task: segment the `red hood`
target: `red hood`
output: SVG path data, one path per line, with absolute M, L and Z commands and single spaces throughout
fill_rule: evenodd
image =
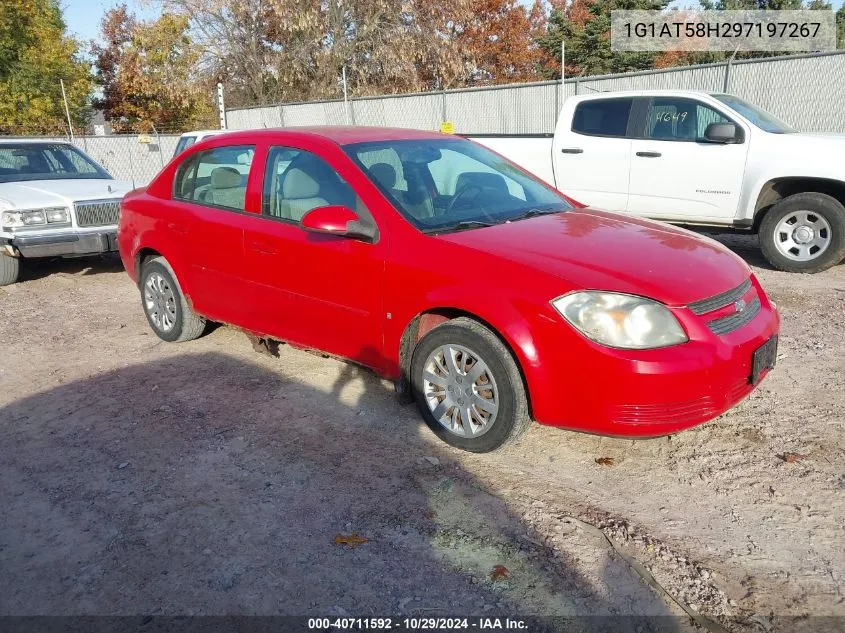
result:
M 569 282 L 574 289 L 596 289 L 629 293 L 650 297 L 671 305 L 683 305 L 715 295 L 735 287 L 749 277 L 750 270 L 744 261 L 716 242 L 691 232 L 660 223 L 589 209 L 580 209 L 558 214 L 541 216 L 512 223 L 448 234 L 442 239 L 518 263 Z

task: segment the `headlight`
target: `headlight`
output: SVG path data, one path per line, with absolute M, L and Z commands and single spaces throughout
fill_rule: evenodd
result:
M 70 223 L 70 218 L 69 211 L 67 208 L 59 207 L 45 209 L 46 217 L 48 223 Z
M 566 295 L 552 301 L 552 305 L 567 321 L 587 337 L 605 346 L 632 349 L 646 349 L 670 346 L 688 341 L 687 335 L 673 314 L 664 306 L 656 301 L 636 296 L 616 293 L 593 291 L 583 291 Z
M 70 224 L 70 214 L 68 209 L 63 207 L 53 207 L 51 208 L 21 211 L 6 211 L 2 213 L 2 220 L 0 220 L 3 229 L 37 227 L 49 224 Z

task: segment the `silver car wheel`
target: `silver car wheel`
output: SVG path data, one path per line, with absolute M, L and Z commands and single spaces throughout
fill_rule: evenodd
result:
M 463 438 L 476 438 L 490 430 L 497 416 L 499 405 L 499 394 L 495 379 L 487 364 L 473 351 L 460 345 L 448 344 L 436 348 L 425 360 L 423 375 L 423 392 L 425 400 L 434 418 L 451 433 Z
M 830 246 L 832 233 L 830 225 L 824 217 L 814 212 L 801 210 L 789 213 L 778 224 L 774 234 L 776 247 L 783 256 L 795 261 L 809 261 L 818 257 Z
M 168 281 L 159 272 L 153 272 L 147 277 L 144 288 L 144 307 L 155 327 L 162 332 L 170 332 L 176 324 L 176 299 L 174 291 Z

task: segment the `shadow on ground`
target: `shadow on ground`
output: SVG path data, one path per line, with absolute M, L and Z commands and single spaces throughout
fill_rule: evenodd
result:
M 55 274 L 60 273 L 75 275 L 92 275 L 109 272 L 118 272 L 123 270 L 123 265 L 117 253 L 108 253 L 103 255 L 68 258 L 54 258 L 22 259 L 20 273 L 20 281 L 27 281 L 39 279 Z
M 322 616 L 588 615 L 669 614 L 667 607 L 618 560 L 607 560 L 605 573 L 586 579 L 567 556 L 551 556 L 537 536 L 497 498 L 484 492 L 482 481 L 453 462 L 451 451 L 434 442 L 412 409 L 394 404 L 390 387 L 367 371 L 345 368 L 327 392 L 284 378 L 264 367 L 219 353 L 186 354 L 104 373 L 14 402 L 0 411 L 3 516 L 0 520 L 0 604 L 1 614 L 280 614 Z M 612 631 L 681 630 L 679 620 L 663 619 L 635 624 L 601 620 Z M 353 404 L 344 389 L 360 379 L 364 392 Z

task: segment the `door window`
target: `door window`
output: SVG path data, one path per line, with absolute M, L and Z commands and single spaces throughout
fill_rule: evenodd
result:
M 625 137 L 633 102 L 633 98 L 617 98 L 615 99 L 601 99 L 584 101 L 577 105 L 573 116 L 572 131 L 584 135 L 612 137 Z
M 284 147 L 272 147 L 268 154 L 263 187 L 262 208 L 263 214 L 285 221 L 298 223 L 306 213 L 315 208 L 332 205 L 343 205 L 356 211 L 363 221 L 367 218 L 368 214 L 352 188 L 326 161 L 310 152 Z
M 177 172 L 174 185 L 174 198 L 210 206 L 244 211 L 248 176 L 254 153 L 254 146 L 226 146 L 207 150 L 194 155 L 182 163 Z
M 644 134 L 645 138 L 655 140 L 685 141 L 692 142 L 703 140 L 707 126 L 712 123 L 731 123 L 729 119 L 716 110 L 702 103 L 689 99 L 666 97 L 668 98 L 652 98 L 647 113 Z

